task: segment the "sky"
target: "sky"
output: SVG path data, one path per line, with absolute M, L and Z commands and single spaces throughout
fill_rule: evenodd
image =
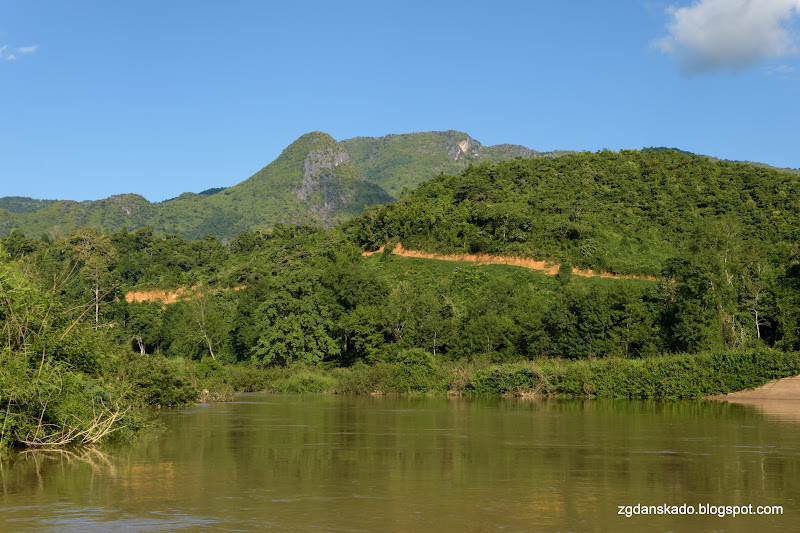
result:
M 135 191 L 153 202 L 242 181 L 276 158 L 295 139 L 310 131 L 325 131 L 336 139 L 450 129 L 464 131 L 484 145 L 512 143 L 543 151 L 556 149 L 590 151 L 666 146 L 726 159 L 758 161 L 779 167 L 800 168 L 800 0 L 590 1 L 496 1 L 319 2 L 138 0 L 134 2 L 35 0 L 0 0 L 0 196 L 93 200 Z

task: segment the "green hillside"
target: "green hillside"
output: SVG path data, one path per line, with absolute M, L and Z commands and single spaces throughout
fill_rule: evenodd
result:
M 56 201 L 57 200 L 43 200 L 26 197 L 9 196 L 0 198 L 0 209 L 4 209 L 11 212 L 18 213 L 23 213 L 40 209 Z
M 590 153 L 478 162 L 454 174 L 440 174 L 422 183 L 396 203 L 361 208 L 390 198 L 378 185 L 366 181 L 351 155 L 325 133 L 310 133 L 288 147 L 273 163 L 238 185 L 153 204 L 131 193 L 92 202 L 55 202 L 29 212 L 0 214 L 0 329 L 3 333 L 0 370 L 0 448 L 25 443 L 46 447 L 96 442 L 113 431 L 143 429 L 145 406 L 169 406 L 197 400 L 197 390 L 299 392 L 544 395 L 622 398 L 694 398 L 748 388 L 800 371 L 800 175 L 662 149 Z M 361 251 L 400 241 L 408 251 L 510 255 L 561 262 L 555 276 L 505 264 L 402 256 L 390 245 L 366 257 Z M 578 276 L 571 266 L 639 276 Z M 463 138 L 453 161 L 477 157 Z M 379 168 L 402 169 L 402 150 L 395 150 L 394 163 Z M 430 165 L 439 156 L 429 147 Z
M 259 231 L 279 224 L 308 224 L 329 228 L 345 219 L 361 213 L 365 205 L 386 203 L 390 197 L 377 186 L 366 181 L 350 163 L 347 153 L 342 150 L 333 138 L 323 133 L 315 132 L 304 135 L 284 150 L 277 159 L 245 181 L 211 195 L 183 195 L 167 203 L 160 205 L 148 223 L 157 231 L 177 234 L 191 238 L 202 238 L 206 235 L 212 235 L 228 240 L 243 231 Z
M 37 236 L 47 233 L 56 238 L 80 227 L 89 226 L 94 228 L 116 230 L 126 226 L 131 227 L 142 227 L 148 223 L 157 208 L 157 204 L 152 204 L 143 197 L 135 194 L 119 194 L 102 200 L 77 202 L 68 200 L 55 201 L 38 210 L 22 213 L 12 213 L 0 210 L 0 234 L 6 234 L 15 229 L 22 231 L 26 235 Z
M 341 141 L 341 146 L 349 153 L 354 166 L 363 173 L 366 179 L 379 185 L 394 197 L 399 198 L 404 188 L 412 189 L 422 182 L 440 173 L 455 173 L 475 163 L 483 161 L 499 161 L 512 159 L 516 157 L 530 158 L 546 156 L 554 153 L 542 153 L 522 146 L 506 144 L 486 147 L 465 133 L 451 130 L 442 132 L 429 132 L 392 135 L 381 137 L 357 137 Z
M 384 136 L 379 138 L 358 137 L 338 143 L 329 135 L 319 132 L 307 133 L 285 149 L 277 159 L 248 179 L 232 187 L 210 189 L 197 194 L 189 192 L 155 205 L 138 195 L 123 194 L 96 201 L 44 201 L 14 198 L 0 199 L 0 236 L 16 229 L 28 235 L 56 234 L 87 226 L 100 230 L 116 231 L 124 227 L 134 230 L 149 225 L 158 232 L 178 234 L 187 238 L 203 238 L 209 234 L 227 240 L 244 231 L 262 230 L 278 224 L 309 224 L 326 228 L 361 213 L 365 205 L 387 203 L 402 192 L 442 172 L 457 172 L 479 161 L 500 161 L 520 157 L 527 158 L 545 155 L 521 146 L 505 145 L 485 147 L 463 132 L 447 131 Z
M 136 194 L 122 194 L 95 201 L 59 201 L 14 197 L 0 198 L 0 236 L 16 229 L 30 236 L 58 236 L 84 226 L 114 232 L 124 227 L 133 230 L 150 225 L 157 233 L 176 234 L 196 240 L 211 235 L 227 241 L 243 231 L 259 231 L 281 224 L 306 224 L 327 228 L 361 213 L 365 206 L 385 203 L 439 175 L 464 173 L 470 179 L 485 171 L 484 163 L 505 164 L 496 168 L 512 168 L 518 160 L 533 173 L 547 168 L 564 177 L 549 177 L 539 185 L 516 189 L 503 202 L 517 205 L 513 214 L 504 213 L 505 207 L 490 199 L 470 198 L 470 203 L 483 202 L 506 224 L 518 219 L 539 229 L 543 223 L 556 225 L 529 243 L 527 236 L 520 242 L 520 233 L 540 231 L 522 227 L 509 232 L 492 223 L 473 221 L 471 229 L 461 231 L 461 244 L 455 245 L 451 237 L 435 246 L 506 252 L 567 259 L 577 264 L 628 271 L 656 271 L 671 245 L 665 245 L 657 238 L 628 235 L 622 222 L 604 223 L 587 233 L 585 215 L 593 209 L 633 209 L 636 203 L 688 192 L 670 190 L 672 177 L 654 184 L 651 179 L 655 174 L 670 176 L 674 169 L 652 159 L 663 153 L 676 153 L 664 148 L 646 148 L 635 158 L 625 151 L 615 156 L 631 163 L 625 167 L 605 156 L 562 151 L 544 153 L 516 145 L 484 146 L 463 132 L 451 131 L 354 138 L 339 142 L 322 132 L 307 133 L 285 149 L 277 159 L 246 180 L 232 187 L 208 189 L 199 193 L 186 192 L 169 200 L 155 204 Z M 797 177 L 798 171 L 776 169 L 751 163 L 737 164 L 681 152 L 682 157 L 694 157 L 708 166 L 694 165 L 689 172 L 719 173 L 721 169 L 738 168 L 744 173 Z M 616 207 L 602 204 L 610 198 L 608 189 L 615 195 L 623 191 L 634 200 L 615 199 Z M 531 215 L 519 215 L 518 210 L 532 209 Z M 530 199 L 520 203 L 518 194 L 528 195 Z M 678 208 L 683 210 L 682 199 L 673 199 Z M 608 246 L 619 246 L 618 252 L 609 253 Z M 564 154 L 579 158 L 558 161 Z M 646 247 L 646 251 L 631 250 L 630 246 Z M 739 187 L 739 183 L 726 183 L 722 187 Z M 644 226 L 660 230 L 646 219 Z M 650 207 L 643 205 L 637 208 L 644 214 Z M 701 178 L 694 176 L 700 188 L 704 187 Z M 435 185 L 424 185 L 428 195 Z M 425 231 L 412 237 L 422 240 Z M 561 234 L 571 236 L 561 243 Z M 635 212 L 632 224 L 639 225 Z M 498 231 L 499 241 L 491 232 Z
M 417 190 L 396 204 L 373 209 L 353 223 L 352 230 L 363 247 L 376 248 L 386 240 L 402 242 L 405 247 L 448 253 L 478 252 L 515 255 L 568 262 L 580 267 L 622 273 L 660 275 L 668 259 L 678 254 L 713 255 L 728 263 L 756 260 L 766 254 L 796 247 L 800 223 L 800 176 L 751 165 L 712 160 L 671 151 L 606 151 L 553 158 L 540 158 L 474 166 L 457 175 L 442 175 L 422 184 Z
M 361 213 L 365 205 L 385 203 L 390 200 L 389 195 L 378 186 L 365 180 L 359 171 L 350 163 L 348 154 L 327 134 L 314 132 L 304 135 L 287 148 L 276 160 L 248 179 L 232 187 L 208 190 L 200 194 L 185 193 L 176 198 L 157 204 L 150 203 L 143 197 L 132 194 L 115 195 L 106 199 L 87 202 L 57 201 L 35 211 L 20 213 L 0 210 L 0 235 L 16 229 L 33 236 L 64 233 L 88 225 L 98 230 L 117 231 L 125 226 L 132 230 L 150 225 L 156 231 L 197 239 L 210 235 L 229 240 L 241 232 L 265 229 L 280 223 L 310 224 L 328 228 L 345 219 Z
M 800 341 L 800 177 L 790 173 L 665 150 L 586 153 L 472 165 L 458 174 L 436 176 L 393 205 L 375 206 L 328 231 L 320 226 L 334 223 L 334 209 L 348 210 L 347 197 L 331 195 L 361 178 L 340 146 L 323 134 L 309 134 L 287 149 L 273 164 L 244 183 L 209 196 L 185 195 L 166 203 L 187 211 L 178 221 L 196 233 L 211 229 L 228 214 L 261 229 L 251 211 L 263 197 L 293 206 L 306 202 L 293 215 L 299 221 L 313 213 L 318 226 L 276 223 L 270 230 L 242 232 L 225 244 L 215 239 L 190 240 L 148 229 L 99 233 L 86 227 L 50 238 L 28 238 L 16 231 L 0 240 L 6 266 L 0 273 L 5 296 L 5 327 L 19 367 L 32 376 L 43 360 L 99 376 L 104 350 L 91 347 L 96 340 L 112 343 L 132 361 L 197 360 L 197 376 L 219 376 L 220 382 L 241 390 L 258 390 L 284 377 L 297 380 L 290 390 L 357 392 L 464 391 L 511 394 L 541 392 L 618 397 L 689 397 L 741 389 L 798 372 Z M 553 260 L 561 265 L 554 276 L 513 266 L 396 256 L 391 245 L 366 258 L 361 252 L 389 242 L 428 252 L 502 254 Z M 48 292 L 64 328 L 39 341 L 40 322 L 49 324 L 47 299 L 24 300 L 34 285 Z M 645 280 L 578 276 L 570 266 L 651 277 Z M 149 208 L 131 209 L 138 197 L 118 197 L 114 211 L 130 210 L 131 218 Z M 95 217 L 90 205 L 64 204 L 71 216 Z M 60 344 L 64 331 L 83 315 L 83 325 L 69 343 Z M 33 317 L 31 334 L 11 319 Z M 586 365 L 566 364 L 567 359 L 586 359 Z M 52 211 L 56 204 L 31 214 Z

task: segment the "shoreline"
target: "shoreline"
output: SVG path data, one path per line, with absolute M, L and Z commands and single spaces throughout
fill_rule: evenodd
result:
M 714 401 L 725 401 L 739 403 L 750 403 L 756 401 L 785 401 L 800 400 L 800 376 L 796 376 L 773 380 L 759 387 L 734 392 L 726 394 L 708 395 L 706 399 Z

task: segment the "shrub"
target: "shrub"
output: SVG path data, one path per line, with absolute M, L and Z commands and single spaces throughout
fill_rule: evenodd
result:
M 771 380 L 800 374 L 800 352 L 778 352 L 770 350 L 752 350 L 740 352 L 716 352 L 662 356 L 645 359 L 626 359 L 612 358 L 593 360 L 532 362 L 477 370 L 467 381 L 465 392 L 476 394 L 518 395 L 525 394 L 558 395 L 577 397 L 636 398 L 676 399 L 681 398 L 696 398 L 714 394 L 722 394 L 757 387 Z
M 128 388 L 126 393 L 130 398 L 147 405 L 164 407 L 189 404 L 198 400 L 198 389 L 193 385 L 192 374 L 186 361 L 182 359 L 170 359 L 156 355 L 143 355 L 131 353 L 120 356 L 110 370 L 120 382 L 125 383 Z

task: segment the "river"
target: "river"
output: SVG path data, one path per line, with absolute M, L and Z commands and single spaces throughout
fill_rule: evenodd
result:
M 800 531 L 800 403 L 779 403 L 779 408 L 700 401 L 674 402 L 372 397 L 324 395 L 251 395 L 232 402 L 159 412 L 167 431 L 129 444 L 84 451 L 25 453 L 0 462 L 0 529 L 4 531 L 351 531 L 355 532 L 688 531 Z M 721 516 L 719 510 L 701 506 L 737 506 L 782 506 L 782 514 Z M 670 514 L 635 514 L 643 508 Z

